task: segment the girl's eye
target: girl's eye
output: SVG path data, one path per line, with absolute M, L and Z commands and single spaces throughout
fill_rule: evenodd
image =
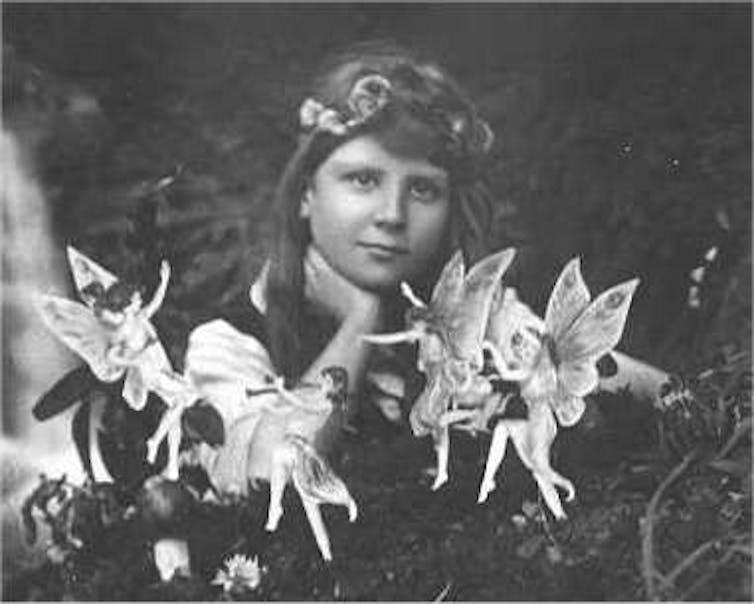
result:
M 370 171 L 358 171 L 346 174 L 345 179 L 360 191 L 367 191 L 373 189 L 379 184 L 379 175 Z
M 443 189 L 436 183 L 430 180 L 425 180 L 421 179 L 412 183 L 409 190 L 412 197 L 420 201 L 427 202 L 433 201 L 439 198 L 443 195 Z

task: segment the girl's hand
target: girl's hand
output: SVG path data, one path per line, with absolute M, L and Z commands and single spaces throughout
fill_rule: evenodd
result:
M 305 293 L 306 299 L 314 304 L 316 308 L 333 316 L 341 322 L 348 320 L 369 324 L 370 328 L 379 324 L 381 309 L 381 301 L 378 295 L 360 288 L 335 271 L 316 248 L 310 244 L 304 261 L 305 281 Z

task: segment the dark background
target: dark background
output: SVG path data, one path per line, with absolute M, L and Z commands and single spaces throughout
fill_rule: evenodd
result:
M 732 340 L 750 345 L 751 6 L 747 4 L 325 4 L 25 5 L 3 4 L 5 121 L 22 133 L 32 131 L 60 242 L 70 240 L 104 260 L 111 253 L 139 184 L 182 167 L 182 179 L 159 216 L 167 250 L 179 276 L 167 302 L 186 311 L 214 306 L 244 289 L 263 258 L 271 189 L 294 145 L 297 110 L 309 72 L 325 52 L 363 38 L 388 37 L 432 54 L 466 85 L 497 133 L 492 176 L 498 210 L 494 227 L 499 246 L 514 244 L 521 248 L 516 279 L 526 299 L 541 312 L 556 274 L 570 257 L 579 253 L 587 282 L 595 292 L 636 274 L 642 278 L 623 347 L 656 362 L 676 363 L 681 356 Z M 686 305 L 690 270 L 699 265 L 706 250 L 715 244 L 721 252 L 709 270 L 699 310 Z M 72 98 L 84 93 L 96 99 L 96 112 L 77 112 Z

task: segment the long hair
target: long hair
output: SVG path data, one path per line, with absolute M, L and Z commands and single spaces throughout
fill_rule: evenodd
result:
M 392 129 L 398 138 L 407 134 L 395 122 L 406 117 L 423 125 L 425 131 L 435 136 L 437 151 L 429 160 L 448 170 L 451 188 L 450 195 L 451 205 L 447 248 L 411 287 L 426 297 L 441 268 L 454 249 L 461 248 L 469 263 L 487 253 L 487 241 L 492 215 L 490 199 L 483 177 L 483 153 L 478 152 L 479 137 L 492 135 L 458 84 L 437 65 L 420 60 L 399 46 L 388 42 L 371 42 L 360 44 L 325 61 L 311 83 L 308 97 L 346 116 L 349 110 L 348 96 L 355 82 L 366 75 L 378 75 L 388 79 L 398 100 L 379 116 L 341 137 L 315 129 L 301 134 L 295 151 L 282 173 L 275 193 L 274 220 L 274 236 L 266 285 L 268 330 L 272 360 L 277 370 L 288 380 L 297 380 L 312 360 L 311 337 L 306 336 L 312 322 L 305 320 L 304 277 L 303 260 L 311 238 L 307 221 L 300 217 L 300 204 L 307 186 L 317 167 L 340 145 L 361 134 Z M 394 316 L 401 317 L 406 304 L 397 298 L 389 307 L 394 306 Z M 465 128 L 459 138 L 456 122 Z M 326 338 L 313 346 L 325 345 Z

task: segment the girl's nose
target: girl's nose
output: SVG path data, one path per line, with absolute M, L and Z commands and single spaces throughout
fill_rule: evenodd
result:
M 406 196 L 401 186 L 393 186 L 385 188 L 384 192 L 379 201 L 379 205 L 376 210 L 375 217 L 375 222 L 382 226 L 393 228 L 401 228 L 405 226 L 406 220 Z

